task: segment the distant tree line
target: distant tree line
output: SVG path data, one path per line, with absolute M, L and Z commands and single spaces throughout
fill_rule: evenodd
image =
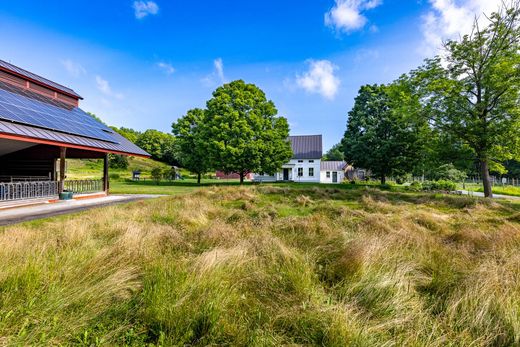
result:
M 518 177 L 520 173 L 520 109 L 519 103 L 520 89 L 520 3 L 516 1 L 509 6 L 504 3 L 499 11 L 485 17 L 488 24 L 484 25 L 476 19 L 471 33 L 459 39 L 445 42 L 442 54 L 426 60 L 423 65 L 387 85 L 368 85 L 361 87 L 353 108 L 348 115 L 347 129 L 340 145 L 345 159 L 356 166 L 368 169 L 384 183 L 387 177 L 412 174 L 433 179 L 443 170 L 454 174 L 456 170 L 472 175 L 477 174 L 482 178 L 485 196 L 492 197 L 490 172 Z M 340 158 L 337 145 L 326 156 Z

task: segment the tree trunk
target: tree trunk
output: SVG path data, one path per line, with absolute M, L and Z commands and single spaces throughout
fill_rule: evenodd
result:
M 484 191 L 484 196 L 488 198 L 492 198 L 493 196 L 492 189 L 491 180 L 489 172 L 488 161 L 487 159 L 480 159 L 481 172 L 482 176 Z
M 386 183 L 386 177 L 387 176 L 383 175 L 381 177 L 381 185 L 387 184 Z
M 240 185 L 243 185 L 244 180 L 244 176 L 245 176 L 243 172 L 240 172 Z
M 198 173 L 197 178 L 197 184 L 200 185 L 201 181 L 201 173 Z

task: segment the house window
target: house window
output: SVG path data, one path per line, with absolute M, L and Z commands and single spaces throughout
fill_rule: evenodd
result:
M 303 160 L 298 160 L 298 163 L 303 163 Z
M 309 163 L 314 163 L 314 160 L 309 160 Z
M 331 173 L 332 172 L 328 171 L 326 173 L 326 178 L 330 178 L 331 177 Z
M 309 168 L 309 177 L 313 177 L 314 175 L 314 168 Z
M 298 168 L 298 177 L 302 177 L 303 175 L 303 168 Z

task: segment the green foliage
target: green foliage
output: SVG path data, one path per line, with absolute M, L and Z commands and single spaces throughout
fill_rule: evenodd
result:
M 407 81 L 401 80 L 390 86 L 376 85 L 369 85 L 361 87 L 353 108 L 349 114 L 347 128 L 342 142 L 345 153 L 345 159 L 354 165 L 355 167 L 369 169 L 374 176 L 381 178 L 381 183 L 384 184 L 387 176 L 404 174 L 412 170 L 419 159 L 421 151 L 420 133 L 425 124 L 411 112 L 404 112 L 402 108 L 410 103 L 406 98 L 410 94 L 406 92 Z
M 206 120 L 204 126 L 204 136 L 207 142 L 207 150 L 214 167 L 227 173 L 235 172 L 240 174 L 242 179 L 244 175 L 250 172 L 273 174 L 279 170 L 283 164 L 291 158 L 292 152 L 288 139 L 289 133 L 289 127 L 286 119 L 277 115 L 277 111 L 273 102 L 267 100 L 263 91 L 253 84 L 247 84 L 241 80 L 237 80 L 219 87 L 213 93 L 213 97 L 207 103 Z
M 445 45 L 445 53 L 442 59 L 438 57 L 426 61 L 425 65 L 413 72 L 413 76 L 420 88 L 425 109 L 437 128 L 471 147 L 480 163 L 486 196 L 491 196 L 491 186 L 489 176 L 489 169 L 492 162 L 495 170 L 500 170 L 499 161 L 520 157 L 520 109 L 518 101 L 520 90 L 520 25 L 520 10 L 516 2 L 512 8 L 503 7 L 500 11 L 489 16 L 489 24 L 483 28 L 475 22 L 472 33 L 463 37 L 458 41 L 448 41 Z
M 182 166 L 192 172 L 197 174 L 199 183 L 202 175 L 209 171 L 212 166 L 208 153 L 207 145 L 208 141 L 204 128 L 206 124 L 206 111 L 201 109 L 193 109 L 188 111 L 186 115 L 180 118 L 176 122 L 172 124 L 172 129 L 176 137 L 178 152 L 178 158 Z
M 343 161 L 344 157 L 343 148 L 341 143 L 339 143 L 335 145 L 323 156 L 322 160 L 327 161 Z
M 109 167 L 113 169 L 122 169 L 126 170 L 127 169 L 129 165 L 129 161 L 127 156 L 114 154 L 110 154 L 109 157 Z
M 438 180 L 436 181 L 426 181 L 422 183 L 422 190 L 429 191 L 435 191 L 439 190 L 444 191 L 452 191 L 456 190 L 457 186 L 455 182 L 447 180 Z
M 446 180 L 451 181 L 460 182 L 466 179 L 467 178 L 467 174 L 466 173 L 455 168 L 456 167 L 452 164 L 446 164 L 439 166 L 435 172 L 434 177 L 434 179 L 439 180 Z
M 163 177 L 163 168 L 159 167 L 154 167 L 151 171 L 151 176 L 154 181 L 158 184 Z
M 136 145 L 137 145 L 151 155 L 153 159 L 165 162 L 172 165 L 175 163 L 175 137 L 170 134 L 164 133 L 160 131 L 152 129 L 149 129 L 139 135 L 136 141 Z

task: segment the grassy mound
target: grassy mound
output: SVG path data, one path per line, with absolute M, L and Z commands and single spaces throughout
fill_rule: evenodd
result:
M 482 201 L 464 197 L 398 193 L 373 190 L 345 190 L 322 188 L 296 189 L 272 186 L 251 187 L 211 187 L 186 195 L 99 209 L 81 214 L 0 229 L 0 344 L 25 345 L 61 344 L 66 345 L 273 345 L 293 344 L 343 346 L 408 345 L 445 345 L 499 346 L 520 344 L 520 205 Z

